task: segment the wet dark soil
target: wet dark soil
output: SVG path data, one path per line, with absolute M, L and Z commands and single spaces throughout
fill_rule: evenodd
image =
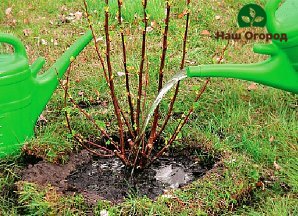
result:
M 114 202 L 121 202 L 125 197 L 132 196 L 146 196 L 153 199 L 164 193 L 165 190 L 181 187 L 203 176 L 213 165 L 216 161 L 204 161 L 204 157 L 210 159 L 210 157 L 205 157 L 200 154 L 195 153 L 195 151 L 189 150 L 163 157 L 156 161 L 148 168 L 142 171 L 135 171 L 133 177 L 130 170 L 126 169 L 119 159 L 115 158 L 95 158 L 84 150 L 77 154 L 72 155 L 68 163 L 64 165 L 53 164 L 41 161 L 34 165 L 28 165 L 28 168 L 22 171 L 22 179 L 30 182 L 34 182 L 40 185 L 46 185 L 50 184 L 56 187 L 60 191 L 68 194 L 74 192 L 83 194 L 89 203 L 96 203 L 97 200 L 104 199 Z
M 92 157 L 88 151 L 84 150 L 79 153 L 80 154 L 75 154 L 71 155 L 69 160 L 67 164 L 64 165 L 49 163 L 50 162 L 40 161 L 34 165 L 30 164 L 26 167 L 28 168 L 21 171 L 22 180 L 36 183 L 40 185 L 45 186 L 49 184 L 56 187 L 59 191 L 63 192 L 68 190 L 69 186 L 66 179 L 70 174 L 72 172 L 77 169 L 80 165 L 88 163 L 92 160 Z

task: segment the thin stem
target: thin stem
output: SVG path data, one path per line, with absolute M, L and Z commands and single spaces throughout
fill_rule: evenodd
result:
M 124 33 L 122 25 L 122 14 L 121 10 L 122 6 L 122 0 L 118 0 L 118 22 L 121 28 L 121 38 L 122 44 L 123 62 L 125 74 L 125 81 L 127 97 L 129 105 L 130 113 L 131 124 L 133 125 L 135 124 L 134 115 L 134 109 L 133 105 L 132 100 L 130 89 L 129 78 L 129 72 L 127 68 L 127 62 L 126 47 L 125 42 Z M 130 128 L 131 128 L 131 126 L 127 126 Z M 135 136 L 135 132 L 134 130 L 134 134 Z
M 168 33 L 170 18 L 170 11 L 171 7 L 169 2 L 167 0 L 166 11 L 165 26 L 163 36 L 163 41 L 161 59 L 159 71 L 159 79 L 158 92 L 162 89 L 163 81 L 163 73 L 165 65 L 165 62 L 168 45 Z M 147 145 L 147 151 L 148 149 L 147 155 L 149 156 L 153 147 L 153 144 L 156 138 L 156 131 L 158 123 L 159 115 L 159 105 L 158 105 L 154 112 L 154 116 L 153 123 L 152 125 L 150 134 Z
M 104 62 L 104 60 L 99 50 L 99 49 L 96 37 L 95 32 L 93 28 L 92 21 L 91 23 L 90 17 L 91 17 L 88 11 L 88 6 L 86 0 L 84 0 L 84 2 L 85 10 L 88 22 L 89 27 L 92 33 L 93 38 L 95 46 L 95 49 L 98 57 L 100 61 L 101 65 L 103 69 L 105 79 L 108 84 L 109 82 L 109 81 L 107 73 Z
M 143 99 L 142 106 L 142 110 L 145 110 L 146 101 L 147 97 L 147 90 L 149 83 L 149 64 L 147 59 L 146 63 L 145 78 L 144 94 Z M 142 116 L 142 121 L 146 120 L 145 119 L 145 115 Z
M 147 60 L 146 65 L 146 72 L 145 77 L 146 75 L 145 82 L 144 95 L 143 100 L 142 109 L 145 110 L 146 101 L 147 97 L 147 90 L 149 83 L 149 64 Z M 142 137 L 139 142 L 141 142 L 142 146 L 142 152 L 140 153 L 145 154 L 145 132 L 142 136 Z M 142 122 L 144 122 L 145 116 L 144 114 L 142 117 Z M 139 145 L 141 144 L 137 143 L 139 147 Z
M 90 145 L 102 150 L 110 153 L 110 155 L 114 155 L 113 151 L 103 146 L 97 144 L 88 140 L 86 140 L 84 141 Z
M 125 117 L 125 113 L 121 110 L 120 110 L 122 118 L 124 119 L 124 122 L 127 127 L 130 134 L 133 139 L 135 139 L 135 135 L 130 123 L 129 122 L 126 116 Z
M 147 166 L 149 166 L 155 160 L 163 154 L 175 140 L 177 136 L 180 132 L 184 125 L 188 122 L 189 118 L 189 116 L 193 113 L 194 109 L 194 104 L 200 99 L 202 95 L 205 91 L 207 87 L 207 86 L 210 82 L 210 78 L 208 78 L 198 94 L 197 95 L 195 99 L 193 104 L 188 113 L 184 118 L 184 119 L 180 121 L 180 122 L 176 128 L 175 131 L 172 136 L 169 140 L 167 144 L 159 151 L 153 159 L 149 162 Z M 219 59 L 217 63 L 220 64 L 225 52 L 226 51 L 229 44 L 229 40 L 228 42 L 225 46 L 222 51 L 222 54 Z
M 61 80 L 58 80 L 60 84 L 64 91 L 64 106 L 66 109 L 67 103 L 67 98 L 70 98 L 71 102 L 74 104 L 75 104 L 74 100 L 70 97 L 68 92 L 69 88 L 70 74 L 72 64 L 72 60 L 66 74 L 66 82 L 64 86 Z M 87 142 L 90 144 L 107 152 L 110 152 L 110 155 L 106 155 L 100 154 L 88 148 L 82 141 L 82 139 L 78 139 L 79 134 L 74 134 L 73 137 L 86 149 L 90 152 L 98 156 L 110 157 L 114 155 L 112 151 L 102 146 L 96 144 L 92 142 L 86 141 Z M 73 131 L 70 123 L 70 119 L 67 111 L 65 109 L 65 113 L 67 123 L 67 127 L 72 135 Z M 58 71 L 55 72 L 58 74 Z M 78 105 L 75 106 L 79 107 Z
M 193 113 L 194 109 L 194 105 L 193 104 L 188 113 L 185 117 L 179 124 L 176 128 L 175 131 L 171 137 L 168 142 L 156 155 L 150 162 L 147 166 L 148 166 L 153 163 L 152 162 L 158 158 L 166 151 L 176 138 L 177 136 L 180 132 L 183 127 L 187 122 L 189 118 L 189 116 Z M 210 81 L 210 78 L 208 78 L 205 83 L 201 90 L 200 91 L 195 100 L 194 103 L 198 101 L 203 93 L 206 89 L 207 86 Z
M 121 151 L 120 150 L 117 145 L 105 130 L 98 126 L 98 125 L 95 121 L 91 116 L 89 113 L 88 113 L 78 105 L 72 97 L 67 92 L 67 96 L 69 100 L 73 105 L 76 108 L 93 124 L 96 129 L 100 131 L 103 135 L 109 139 L 111 143 L 115 148 L 117 151 Z M 65 92 L 65 88 L 62 83 L 59 79 L 60 85 L 63 89 Z
M 82 135 L 76 134 L 74 137 L 86 150 L 95 155 L 101 157 L 113 157 L 114 155 L 114 153 L 109 150 L 108 149 L 106 150 L 110 151 L 110 154 L 101 154 L 96 151 L 93 150 L 89 148 L 85 145 L 85 142 L 89 142 L 88 141 L 83 139 L 81 136 Z
M 144 25 L 142 41 L 142 42 L 141 61 L 139 71 L 139 77 L 138 90 L 137 105 L 136 116 L 136 120 L 137 134 L 139 133 L 140 129 L 140 120 L 141 106 L 142 88 L 143 72 L 145 59 L 146 49 L 146 32 L 148 24 L 148 20 L 146 11 L 147 5 L 147 0 L 143 0 L 143 15 L 144 15 L 143 19 Z
M 64 108 L 68 107 L 67 106 L 67 98 L 69 86 L 69 77 L 72 65 L 72 60 L 66 74 L 66 80 L 64 92 Z M 72 134 L 72 128 L 70 122 L 69 114 L 68 114 L 67 110 L 65 110 L 65 114 L 67 125 L 68 128 L 70 133 Z M 58 75 L 58 72 L 57 73 Z
M 121 113 L 119 103 L 115 93 L 114 80 L 113 82 L 114 77 L 112 73 L 111 57 L 110 56 L 111 48 L 109 32 L 109 13 L 108 0 L 105 0 L 106 5 L 105 10 L 105 22 L 104 29 L 105 27 L 106 45 L 106 59 L 108 70 L 108 75 L 112 99 L 114 107 L 115 114 L 117 119 L 119 130 L 120 141 L 121 153 L 125 159 L 125 147 L 124 138 L 123 123 L 121 117 Z
M 180 66 L 180 70 L 182 70 L 183 69 L 185 65 L 185 61 L 187 50 L 187 43 L 188 33 L 189 27 L 190 13 L 189 9 L 187 8 L 186 20 L 184 36 L 183 41 L 183 46 L 182 57 Z M 164 122 L 160 130 L 157 135 L 157 137 L 159 137 L 165 128 L 172 114 L 173 109 L 179 90 L 180 85 L 180 81 L 179 80 L 176 86 L 174 95 L 170 102 L 169 109 Z M 187 0 L 187 6 L 188 8 L 190 4 L 190 0 Z

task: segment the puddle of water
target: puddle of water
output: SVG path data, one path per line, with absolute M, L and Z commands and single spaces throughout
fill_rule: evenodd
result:
M 166 165 L 160 168 L 155 170 L 156 172 L 155 178 L 156 180 L 161 182 L 170 186 L 170 188 L 179 188 L 179 186 L 184 185 L 189 182 L 194 178 L 191 172 L 186 170 L 184 167 L 171 164 L 170 165 Z

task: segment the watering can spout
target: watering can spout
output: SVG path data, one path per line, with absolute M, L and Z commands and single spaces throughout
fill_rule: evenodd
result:
M 92 32 L 89 30 L 71 46 L 68 49 L 54 64 L 53 66 L 44 73 L 40 75 L 37 75 L 44 63 L 44 59 L 42 58 L 37 59 L 31 66 L 32 76 L 34 80 L 35 87 L 33 91 L 33 98 L 34 98 L 32 107 L 35 107 L 33 115 L 33 122 L 35 123 L 42 111 L 51 97 L 54 91 L 59 83 L 59 78 L 60 80 L 70 65 L 71 61 L 77 56 L 92 39 Z
M 251 81 L 295 93 L 298 93 L 298 65 L 295 66 L 289 59 L 286 53 L 281 50 L 274 44 L 268 44 L 264 45 L 259 44 L 254 46 L 254 51 L 262 54 L 271 55 L 271 57 L 266 60 L 262 62 L 250 64 L 221 64 L 207 65 L 191 66 L 186 69 L 188 77 L 215 77 L 234 78 L 238 79 Z

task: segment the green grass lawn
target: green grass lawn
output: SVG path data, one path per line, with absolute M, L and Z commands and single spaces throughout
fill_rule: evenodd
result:
M 195 106 L 195 111 L 181 133 L 175 147 L 184 147 L 188 145 L 197 145 L 212 156 L 221 156 L 220 163 L 202 178 L 183 188 L 169 192 L 169 197 L 162 196 L 153 201 L 147 198 L 130 197 L 120 204 L 115 205 L 106 201 L 99 201 L 96 207 L 89 208 L 81 195 L 71 196 L 63 196 L 50 186 L 44 188 L 28 182 L 21 182 L 18 172 L 23 166 L 23 155 L 1 159 L 0 164 L 0 215 L 80 215 L 92 213 L 99 216 L 102 210 L 107 210 L 110 215 L 280 215 L 298 215 L 298 151 L 297 147 L 298 133 L 297 95 L 260 85 L 248 91 L 251 82 L 228 79 L 213 78 L 202 98 Z M 41 55 L 47 59 L 45 70 L 83 33 L 89 28 L 84 13 L 83 1 L 64 0 L 50 1 L 42 0 L 24 1 L 2 0 L 0 4 L 0 32 L 11 33 L 20 38 L 26 46 L 30 64 Z M 236 20 L 237 14 L 241 7 L 252 1 L 244 0 L 191 1 L 191 18 L 188 42 L 187 65 L 206 64 L 215 63 L 227 41 L 214 39 L 200 33 L 204 30 L 208 30 L 212 36 L 216 31 L 235 32 L 239 30 Z M 64 114 L 64 92 L 59 86 L 42 115 L 48 120 L 46 126 L 36 127 L 36 138 L 26 143 L 26 149 L 50 162 L 63 163 L 67 161 L 69 153 L 81 148 L 71 137 L 67 129 Z M 71 77 L 71 93 L 76 101 L 99 99 L 106 102 L 103 106 L 88 108 L 88 112 L 98 121 L 111 121 L 111 131 L 117 131 L 116 122 L 111 101 L 92 42 L 74 62 Z M 146 107 L 150 106 L 156 95 L 158 72 L 161 50 L 161 44 L 165 2 L 161 0 L 148 0 L 148 12 L 152 29 L 148 34 L 146 59 L 148 63 L 149 83 Z M 124 0 L 123 17 L 125 28 L 128 62 L 132 83 L 137 83 L 137 74 L 141 57 L 142 9 L 141 0 Z M 172 5 L 168 51 L 165 69 L 166 81 L 177 72 L 180 62 L 185 20 L 178 17 L 186 7 L 184 0 L 173 0 Z M 120 98 L 125 88 L 124 77 L 115 74 L 123 71 L 120 34 L 115 17 L 117 13 L 117 0 L 110 0 L 112 59 L 117 94 Z M 249 63 L 263 60 L 264 56 L 252 53 L 253 41 L 241 41 L 231 41 L 224 55 L 224 63 Z M 179 113 L 187 112 L 196 95 L 197 88 L 203 85 L 204 79 L 183 79 L 174 112 Z M 100 42 L 100 49 L 104 52 L 104 35 L 103 31 L 104 1 L 88 0 L 92 21 Z M 79 133 L 87 135 L 101 136 L 77 110 L 71 108 L 72 124 Z M 166 139 L 173 131 L 178 122 L 173 118 L 163 135 Z M 161 116 L 165 115 L 173 91 L 161 103 Z M 67 23 L 64 18 L 77 12 L 83 12 L 83 17 Z M 132 90 L 136 101 L 137 85 L 133 85 Z M 264 6 L 266 0 L 258 0 L 257 3 Z M 251 29 L 263 33 L 266 29 Z M 120 104 L 125 105 L 125 97 Z

